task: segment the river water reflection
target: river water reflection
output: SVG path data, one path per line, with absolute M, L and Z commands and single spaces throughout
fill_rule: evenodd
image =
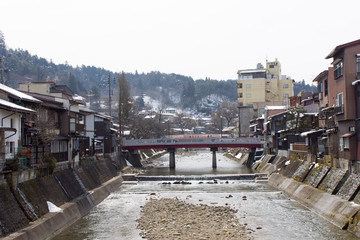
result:
M 152 197 L 178 198 L 191 203 L 222 206 L 226 205 L 238 210 L 237 215 L 242 223 L 246 223 L 248 228 L 252 230 L 255 239 L 340 239 L 355 239 L 353 235 L 336 227 L 282 194 L 265 183 L 256 183 L 252 181 L 228 181 L 222 180 L 215 184 L 209 184 L 205 181 L 200 185 L 198 180 L 186 185 L 164 184 L 160 182 L 140 182 L 135 185 L 122 185 L 118 191 L 113 193 L 86 216 L 60 235 L 53 239 L 69 239 L 74 240 L 97 239 L 101 240 L 124 239 L 134 240 L 142 239 L 139 235 L 140 231 L 136 227 L 136 219 L 140 217 L 141 207 Z M 202 175 L 246 173 L 252 172 L 246 168 L 218 153 L 218 170 L 212 170 L 211 165 L 212 156 L 210 152 L 201 152 L 185 156 L 177 155 L 176 170 L 171 172 L 168 168 L 168 154 L 156 160 L 160 166 L 149 171 L 147 175 Z

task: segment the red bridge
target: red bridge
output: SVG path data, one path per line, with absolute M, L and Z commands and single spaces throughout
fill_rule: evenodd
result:
M 187 148 L 217 148 L 221 147 L 232 148 L 260 148 L 264 140 L 260 138 L 244 137 L 246 138 L 172 138 L 150 139 L 141 139 L 123 140 L 123 147 L 125 150 L 144 149 L 150 149 Z
M 263 139 L 259 138 L 248 137 L 240 138 L 215 138 L 172 138 L 150 139 L 141 139 L 123 140 L 123 149 L 127 150 L 150 149 L 167 149 L 170 154 L 170 168 L 175 168 L 175 149 L 180 148 L 209 148 L 213 153 L 213 168 L 216 168 L 216 151 L 220 148 L 261 148 L 263 144 Z

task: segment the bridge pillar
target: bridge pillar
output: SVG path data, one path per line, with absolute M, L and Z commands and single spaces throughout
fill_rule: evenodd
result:
M 168 148 L 167 150 L 169 153 L 169 168 L 171 169 L 175 169 L 175 150 L 177 149 L 173 148 Z
M 216 152 L 217 150 L 218 152 L 218 148 L 216 147 L 214 148 L 209 149 L 213 152 L 212 161 L 212 168 L 215 169 L 217 168 Z

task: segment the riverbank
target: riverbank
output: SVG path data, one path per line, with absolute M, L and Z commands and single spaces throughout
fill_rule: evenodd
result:
M 335 225 L 342 229 L 347 230 L 354 234 L 360 238 L 360 175 L 356 174 L 349 174 L 349 172 L 342 169 L 331 168 L 325 165 L 320 165 L 317 163 L 311 163 L 295 159 L 288 159 L 282 156 L 266 155 L 253 165 L 253 170 L 269 174 L 269 184 L 285 193 L 289 196 Z
M 98 204 L 104 200 L 109 194 L 119 188 L 123 181 L 119 166 L 123 165 L 126 160 L 118 156 L 114 159 L 107 157 L 98 156 L 97 158 L 91 158 L 82 160 L 79 167 L 75 169 L 67 169 L 58 171 L 51 175 L 41 177 L 35 175 L 33 170 L 20 172 L 21 173 L 14 172 L 7 175 L 7 180 L 0 181 L 0 238 L 6 240 L 35 240 L 50 239 L 85 215 Z M 61 208 L 63 212 L 49 212 L 47 200 Z M 154 157 L 163 153 L 150 152 L 145 156 L 149 157 Z M 125 167 L 122 171 L 126 172 L 132 170 Z M 140 160 L 148 161 L 145 157 Z
M 0 205 L 0 232 L 3 239 L 21 239 L 32 240 L 49 239 L 58 232 L 64 229 L 89 212 L 90 210 L 104 199 L 115 189 L 121 184 L 122 178 L 118 174 L 117 166 L 119 165 L 120 159 L 113 159 L 106 157 L 99 156 L 98 158 L 92 158 L 81 160 L 81 167 L 74 169 L 67 169 L 58 171 L 50 175 L 42 177 L 36 175 L 26 178 L 19 178 L 19 175 L 26 175 L 26 170 L 20 173 L 14 172 L 7 175 L 7 181 L 3 181 L 0 186 L 1 190 Z M 63 212 L 49 212 L 48 202 L 60 207 Z

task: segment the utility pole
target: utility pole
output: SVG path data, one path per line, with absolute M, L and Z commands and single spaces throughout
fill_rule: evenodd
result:
M 87 95 L 89 98 L 89 107 L 91 107 L 91 97 L 94 96 L 91 89 L 90 89 L 88 94 Z
M 112 116 L 111 105 L 111 100 L 112 102 L 111 97 L 111 83 L 110 72 L 109 74 L 108 81 L 109 95 L 109 113 L 110 117 Z
M 0 57 L 0 78 L 1 84 L 4 84 L 3 73 L 3 59 L 4 58 Z

